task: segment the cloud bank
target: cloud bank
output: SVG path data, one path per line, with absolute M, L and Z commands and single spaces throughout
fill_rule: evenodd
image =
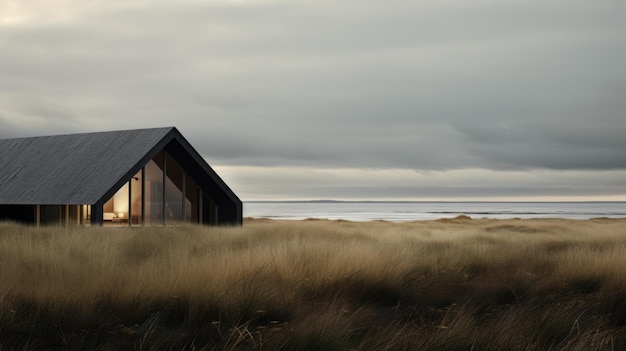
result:
M 468 3 L 449 0 L 410 2 L 397 0 L 283 1 L 101 1 L 0 1 L 0 138 L 175 125 L 211 164 L 224 171 L 223 176 L 244 199 L 277 198 L 517 198 L 525 196 L 626 199 L 626 137 L 626 69 L 626 2 L 614 0 L 585 1 L 481 0 Z M 477 172 L 482 176 L 467 184 L 467 176 Z

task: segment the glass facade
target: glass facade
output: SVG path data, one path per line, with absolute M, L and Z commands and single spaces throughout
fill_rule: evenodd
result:
M 160 225 L 186 222 L 191 223 L 214 223 L 216 219 L 216 205 L 201 190 L 197 184 L 168 152 L 162 150 L 152 159 L 108 200 L 103 207 L 104 226 Z M 205 201 L 207 206 L 202 206 Z
M 141 225 L 143 222 L 143 202 L 142 198 L 143 192 L 143 170 L 140 170 L 135 176 L 131 178 L 130 182 L 130 193 L 131 201 L 130 212 L 129 216 L 131 225 Z
M 144 190 L 145 196 L 145 224 L 163 224 L 163 176 L 162 165 L 163 167 L 163 154 L 161 151 L 155 158 L 149 161 L 144 168 L 145 176 Z M 157 161 L 160 161 L 160 167 Z
M 39 210 L 40 222 L 43 225 L 57 225 L 62 224 L 62 216 L 61 207 L 63 206 L 57 205 L 41 205 Z
M 186 174 L 185 183 L 185 194 L 184 205 L 185 221 L 195 223 L 199 223 L 200 215 L 200 199 L 200 189 L 193 180 Z
M 33 218 L 36 225 L 44 225 L 48 226 L 61 225 L 77 225 L 86 224 L 87 215 L 83 210 L 83 205 L 34 205 L 34 216 Z
M 182 169 L 169 153 L 165 153 L 166 182 L 165 191 L 165 207 L 166 221 L 170 222 L 183 221 L 183 192 L 184 184 L 183 184 L 185 175 Z

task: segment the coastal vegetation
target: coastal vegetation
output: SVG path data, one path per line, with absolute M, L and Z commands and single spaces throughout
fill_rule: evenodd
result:
M 460 218 L 400 223 L 331 221 L 325 220 L 282 221 L 246 219 L 243 227 L 178 226 L 130 228 L 38 228 L 0 222 L 0 350 L 327 350 L 626 350 L 626 219 L 565 220 L 561 219 L 502 220 Z

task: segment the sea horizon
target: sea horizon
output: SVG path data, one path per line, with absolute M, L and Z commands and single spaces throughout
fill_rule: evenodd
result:
M 244 217 L 253 218 L 267 218 L 279 220 L 299 220 L 312 218 L 319 219 L 362 221 L 382 220 L 399 222 L 419 220 L 430 220 L 444 218 L 452 218 L 462 215 L 477 219 L 481 218 L 504 219 L 518 218 L 522 219 L 541 218 L 587 219 L 596 218 L 626 218 L 626 201 L 392 201 L 370 200 L 290 200 L 280 201 L 276 200 L 262 201 L 244 201 Z
M 537 200 L 533 201 L 527 200 L 464 200 L 460 201 L 450 200 L 344 200 L 322 199 L 314 199 L 312 200 L 243 200 L 242 203 L 622 203 L 626 204 L 626 201 L 614 200 Z

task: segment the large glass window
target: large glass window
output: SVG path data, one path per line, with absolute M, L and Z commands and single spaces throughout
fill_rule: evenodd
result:
M 166 205 L 165 209 L 166 217 L 167 222 L 183 221 L 183 203 L 184 173 L 182 169 L 170 154 L 166 152 L 166 172 L 167 176 L 166 178 L 165 197 Z
M 89 205 L 82 205 L 82 211 L 85 225 L 86 224 L 90 224 L 91 222 L 91 206 Z
M 104 204 L 103 212 L 104 225 L 127 226 L 129 222 L 129 186 L 127 182 Z
M 213 223 L 216 217 L 216 208 L 211 200 L 206 201 L 208 207 L 204 209 L 203 193 L 195 181 L 190 177 L 170 154 L 165 151 L 161 151 L 152 159 L 111 197 L 104 205 L 103 209 L 105 225 L 137 225 L 148 224 L 155 225 L 180 222 L 203 223 Z M 53 215 L 48 215 L 46 210 L 43 218 L 52 220 Z
M 199 189 L 195 182 L 186 174 L 185 189 L 186 192 L 185 197 L 185 202 L 184 206 L 185 212 L 185 221 L 195 223 L 199 223 L 199 210 L 200 212 L 199 203 Z
M 61 206 L 57 205 L 40 205 L 40 224 L 45 225 L 56 225 L 61 224 Z
M 130 217 L 132 225 L 142 225 L 142 219 L 143 215 L 142 196 L 143 172 L 140 170 L 135 176 L 131 178 L 130 182 L 131 202 L 131 212 Z
M 147 163 L 144 169 L 145 185 L 144 193 L 145 203 L 145 220 L 147 224 L 163 224 L 163 218 L 163 153 L 161 152 Z

